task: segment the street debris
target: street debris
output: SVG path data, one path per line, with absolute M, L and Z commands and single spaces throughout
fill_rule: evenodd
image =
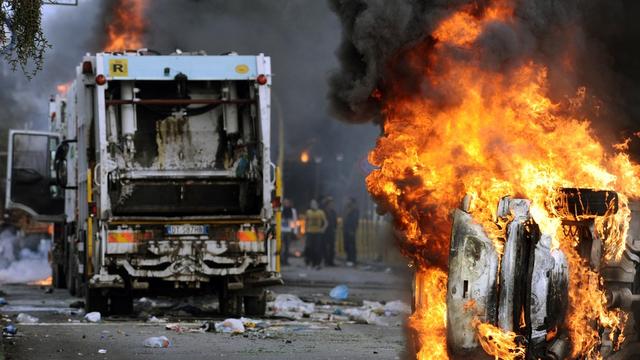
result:
M 272 309 L 274 317 L 280 317 L 297 320 L 305 316 L 310 316 L 315 310 L 315 304 L 303 302 L 299 297 L 289 294 L 279 294 L 273 303 L 269 303 L 268 306 Z
M 227 333 L 232 333 L 236 334 L 245 332 L 245 327 L 242 320 L 238 319 L 229 318 L 220 323 L 216 323 L 215 326 L 216 332 Z
M 31 324 L 40 322 L 38 321 L 40 320 L 36 317 L 23 313 L 19 313 L 16 318 L 16 321 L 19 323 L 31 323 Z
M 406 315 L 411 314 L 411 307 L 407 304 L 399 300 L 387 302 L 384 306 L 384 311 L 387 316 L 391 315 L 395 316 L 400 315 Z
M 348 297 L 349 293 L 349 289 L 347 285 L 339 285 L 335 287 L 330 291 L 330 297 L 337 300 L 346 300 Z
M 100 354 L 106 354 L 107 352 L 107 350 L 105 349 L 99 349 L 98 352 Z
M 152 323 L 166 323 L 167 321 L 166 319 L 162 319 L 158 318 L 155 316 L 150 316 L 147 320 L 147 322 Z
M 201 324 L 197 323 L 197 324 L 192 323 L 188 324 L 174 323 L 170 323 L 165 326 L 165 330 L 170 330 L 174 331 L 178 333 L 202 333 L 206 332 L 207 328 L 206 329 L 205 324 Z
M 17 328 L 16 326 L 12 324 L 8 324 L 7 326 L 3 328 L 3 335 L 6 336 L 13 336 L 17 334 Z
M 169 340 L 166 336 L 161 336 L 157 337 L 152 337 L 148 338 L 143 341 L 143 345 L 146 347 L 157 348 L 167 348 L 171 346 L 171 342 Z
M 8 304 L 8 303 L 5 298 L 1 297 L 0 298 L 0 306 L 3 306 Z
M 84 318 L 86 321 L 96 323 L 96 322 L 100 322 L 101 318 L 101 313 L 99 312 L 90 312 L 85 315 Z

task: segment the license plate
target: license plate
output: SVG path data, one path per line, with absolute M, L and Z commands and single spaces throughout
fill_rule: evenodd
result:
M 168 235 L 207 235 L 209 229 L 208 225 L 165 225 L 165 233 Z

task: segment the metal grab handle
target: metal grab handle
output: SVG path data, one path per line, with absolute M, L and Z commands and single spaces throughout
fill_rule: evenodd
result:
M 276 181 L 276 165 L 272 162 L 270 162 L 270 166 L 272 169 L 272 174 L 270 174 L 271 179 L 270 183 L 272 184 L 270 185 L 275 185 Z
M 96 164 L 93 170 L 93 179 L 94 185 L 98 187 L 100 186 L 100 182 L 98 180 L 99 176 L 98 175 L 98 169 L 99 169 L 101 164 L 99 163 L 97 164 Z

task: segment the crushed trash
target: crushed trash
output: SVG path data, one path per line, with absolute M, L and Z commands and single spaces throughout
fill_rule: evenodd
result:
M 387 302 L 384 306 L 385 315 L 389 316 L 390 315 L 394 316 L 401 315 L 406 315 L 411 314 L 411 307 L 407 304 L 399 300 Z
M 0 298 L 0 306 L 3 306 L 8 304 L 8 303 L 5 298 L 1 297 Z
M 174 331 L 178 333 L 202 333 L 207 331 L 207 329 L 205 325 L 197 324 L 186 324 L 174 323 L 170 323 L 165 326 L 165 329 Z
M 315 304 L 303 302 L 299 297 L 289 294 L 278 294 L 276 297 L 274 302 L 269 304 L 274 316 L 297 320 L 305 316 L 309 316 L 315 312 Z
M 36 317 L 23 313 L 19 313 L 16 318 L 16 321 L 19 323 L 38 323 L 39 321 L 40 320 Z
M 143 346 L 147 347 L 156 348 L 167 348 L 171 346 L 171 342 L 169 340 L 166 336 L 161 336 L 157 337 L 152 337 L 148 338 L 143 341 Z
M 95 323 L 96 322 L 100 322 L 101 318 L 101 313 L 99 312 L 90 312 L 85 315 L 84 318 L 87 321 Z
M 382 318 L 385 314 L 384 306 L 378 302 L 364 300 L 362 306 L 358 308 L 351 308 L 343 309 L 341 313 L 348 316 L 351 320 L 358 322 L 356 323 L 372 324 L 384 326 L 389 326 Z
M 166 323 L 167 321 L 166 319 L 162 319 L 158 318 L 155 316 L 150 316 L 147 320 L 147 322 L 154 323 Z
M 216 332 L 227 333 L 233 333 L 237 334 L 245 332 L 245 327 L 242 321 L 243 320 L 230 318 L 215 324 Z
M 99 349 L 98 352 L 100 354 L 106 354 L 107 352 L 107 350 L 105 349 Z
M 12 324 L 8 324 L 7 326 L 3 328 L 3 335 L 6 336 L 13 336 L 17 334 L 17 328 L 16 326 Z
M 347 285 L 339 285 L 335 287 L 330 291 L 330 297 L 337 300 L 346 300 L 348 297 L 349 293 L 349 289 Z

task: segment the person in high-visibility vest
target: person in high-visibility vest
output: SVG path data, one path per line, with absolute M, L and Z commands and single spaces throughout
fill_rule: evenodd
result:
M 305 246 L 307 252 L 305 255 L 309 258 L 311 266 L 319 270 L 323 257 L 324 253 L 323 239 L 322 238 L 328 224 L 324 211 L 319 208 L 318 203 L 315 199 L 310 202 L 310 209 L 306 211 L 305 228 L 307 246 Z

